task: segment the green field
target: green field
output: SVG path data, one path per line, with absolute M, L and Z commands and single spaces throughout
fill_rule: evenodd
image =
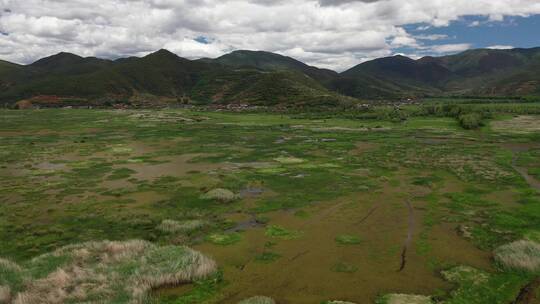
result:
M 234 113 L 191 110 L 0 110 L 0 258 L 0 303 L 38 303 L 46 297 L 64 297 L 66 303 L 236 303 L 253 296 L 267 296 L 279 303 L 361 303 L 416 304 L 420 303 L 479 304 L 539 303 L 540 297 L 540 114 L 538 103 L 521 107 L 506 103 L 495 110 L 471 113 L 415 106 L 399 110 L 386 109 L 369 115 L 349 113 Z M 141 278 L 142 274 L 174 272 L 188 271 L 189 277 Z

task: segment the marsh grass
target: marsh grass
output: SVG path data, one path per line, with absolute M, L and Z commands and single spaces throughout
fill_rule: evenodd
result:
M 28 133 L 0 138 L 0 161 L 4 169 L 23 168 L 22 176 L 1 176 L 0 195 L 11 203 L 1 205 L 0 255 L 21 261 L 70 243 L 107 238 L 119 239 L 138 238 L 166 242 L 185 236 L 157 230 L 162 219 L 169 218 L 182 223 L 179 219 L 200 217 L 182 215 L 184 211 L 204 210 L 206 219 L 219 219 L 211 225 L 219 235 L 236 224 L 219 221 L 223 214 L 247 206 L 223 204 L 214 199 L 201 199 L 201 194 L 216 187 L 234 190 L 243 189 L 252 181 L 262 181 L 258 186 L 269 190 L 267 194 L 253 199 L 250 212 L 295 210 L 360 192 L 385 191 L 387 187 L 409 189 L 410 184 L 427 187 L 421 191 L 439 191 L 440 208 L 428 216 L 422 207 L 417 210 L 423 222 L 428 220 L 436 226 L 450 221 L 467 226 L 474 244 L 487 251 L 520 237 L 533 238 L 525 232 L 539 230 L 540 216 L 538 197 L 531 194 L 514 205 L 514 197 L 528 190 L 511 167 L 512 154 L 500 154 L 499 143 L 513 142 L 538 143 L 538 133 L 504 135 L 485 128 L 472 132 L 462 130 L 454 119 L 414 118 L 380 132 L 369 131 L 373 126 L 390 124 L 373 121 L 339 120 L 317 121 L 302 120 L 266 113 L 251 115 L 224 113 L 180 111 L 148 111 L 154 120 L 151 124 L 128 118 L 123 111 L 56 111 L 52 110 L 29 113 L 6 111 L 0 129 Z M 177 157 L 188 153 L 206 154 L 191 161 L 218 163 L 265 163 L 269 166 L 242 166 L 235 170 L 200 171 L 180 176 L 168 176 L 147 180 L 130 179 L 135 192 L 156 192 L 155 198 L 127 202 L 129 192 L 108 189 L 110 176 L 121 177 L 114 171 L 132 163 L 144 165 L 162 163 L 161 157 Z M 476 298 L 492 304 L 510 304 L 519 290 L 527 283 L 520 272 L 503 269 L 496 273 L 487 273 L 489 280 L 481 284 L 459 285 L 440 298 L 450 304 L 479 303 Z M 170 303 L 204 303 L 215 290 L 215 284 L 209 281 L 181 295 L 176 294 Z M 60 258 L 51 258 L 32 271 L 31 279 L 43 278 L 66 262 Z M 156 151 L 143 156 L 128 150 L 110 151 L 116 147 L 130 147 L 131 142 L 150 143 Z M 53 162 L 60 155 L 64 159 L 62 169 L 54 173 L 37 170 L 36 163 Z M 269 231 L 267 239 L 276 242 L 291 238 L 291 230 L 281 227 Z M 197 123 L 181 123 L 168 119 L 180 115 L 212 117 Z M 421 231 L 417 249 L 435 245 L 426 229 Z M 539 153 L 530 156 L 519 166 L 535 171 Z M 305 162 L 288 164 L 273 159 L 279 156 L 301 157 Z M 4 294 L 19 294 L 17 284 L 1 284 Z M 352 154 L 358 142 L 371 144 L 371 148 Z M 188 140 L 189 144 L 160 146 L 159 142 L 173 143 L 180 138 Z M 486 189 L 483 193 L 461 189 L 465 184 Z M 85 137 L 85 143 L 73 144 L 88 134 L 87 128 L 96 129 L 95 136 Z M 51 130 L 59 134 L 36 136 L 33 131 Z M 271 144 L 283 134 L 291 139 L 282 144 Z M 398 169 L 407 171 L 407 178 L 391 173 Z M 339 288 L 330 290 L 327 299 L 340 294 Z M 435 276 L 426 275 L 421 278 L 431 285 Z M 72 133 L 65 142 L 62 132 L 67 128 Z M 428 260 L 436 251 L 422 250 Z M 124 292 L 113 303 L 122 302 L 128 293 Z M 371 291 L 357 289 L 359 295 L 369 295 Z M 308 128 L 291 128 L 296 124 L 305 124 Z M 311 128 L 325 128 L 324 132 L 312 132 Z M 322 142 L 323 138 L 334 138 L 335 142 Z M 96 194 L 92 200 L 80 197 Z M 101 195 L 115 195 L 114 201 Z M 194 241 L 188 235 L 181 241 Z M 392 250 L 398 257 L 399 246 Z M 324 271 L 331 272 L 332 263 Z M 22 283 L 24 276 L 16 272 Z M 471 251 L 471 260 L 478 253 Z M 274 264 L 258 266 L 273 268 Z M 444 181 L 432 178 L 440 175 Z M 221 123 L 229 123 L 225 129 Z M 261 224 L 269 221 L 261 218 Z
M 7 293 L 4 287 L 3 292 L 11 299 L 9 303 L 17 304 L 85 302 L 92 303 L 143 303 L 151 290 L 163 286 L 173 286 L 205 278 L 217 271 L 215 262 L 198 252 L 184 246 L 157 246 L 149 242 L 140 240 L 131 240 L 122 242 L 112 241 L 90 242 L 66 246 L 49 253 L 38 256 L 20 266 L 3 260 L 0 266 L 0 282 L 13 290 L 13 294 Z

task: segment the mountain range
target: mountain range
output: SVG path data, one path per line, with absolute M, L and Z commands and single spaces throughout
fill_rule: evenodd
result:
M 75 100 L 80 103 L 128 102 L 135 103 L 166 103 L 175 102 L 201 104 L 217 104 L 244 103 L 256 105 L 333 105 L 343 102 L 371 99 L 394 99 L 436 96 L 540 96 L 540 48 L 502 50 L 482 49 L 470 50 L 454 55 L 438 57 L 425 57 L 415 60 L 401 55 L 364 62 L 341 73 L 308 65 L 292 58 L 269 52 L 240 50 L 212 59 L 187 60 L 166 50 L 160 50 L 140 58 L 134 57 L 111 60 L 88 57 L 84 58 L 70 53 L 61 53 L 41 59 L 29 65 L 20 65 L 0 60 L 0 102 L 10 104 L 23 100 L 38 100 L 52 102 Z

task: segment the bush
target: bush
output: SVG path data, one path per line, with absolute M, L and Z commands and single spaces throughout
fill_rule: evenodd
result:
M 459 123 L 463 128 L 468 130 L 480 128 L 483 125 L 482 121 L 482 117 L 480 114 L 476 113 L 471 113 L 469 114 L 464 114 L 459 116 L 458 119 Z

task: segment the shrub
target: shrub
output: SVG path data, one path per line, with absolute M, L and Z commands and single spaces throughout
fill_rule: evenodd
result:
M 468 114 L 464 114 L 459 116 L 458 119 L 459 123 L 463 128 L 468 130 L 480 128 L 483 125 L 482 121 L 482 117 L 480 114 L 476 113 L 470 113 Z
M 275 304 L 275 301 L 271 298 L 263 296 L 255 296 L 238 302 L 238 304 Z
M 494 251 L 494 259 L 502 266 L 509 269 L 520 270 L 530 272 L 540 272 L 540 244 L 534 241 L 520 240 L 501 246 Z
M 19 267 L 25 278 L 23 287 L 15 294 L 7 296 L 13 297 L 13 304 L 93 302 L 106 303 L 143 303 L 151 290 L 163 286 L 190 282 L 207 277 L 217 271 L 215 262 L 198 252 L 184 246 L 166 246 L 160 247 L 146 241 L 136 240 L 122 242 L 111 241 L 91 242 L 66 246 L 50 253 L 39 256 L 24 264 L 25 267 Z M 8 286 L 13 292 L 17 288 L 16 283 L 8 282 Z M 6 294 L 10 290 L 3 288 L 2 293 Z M 0 279 L 5 281 L 4 270 Z

